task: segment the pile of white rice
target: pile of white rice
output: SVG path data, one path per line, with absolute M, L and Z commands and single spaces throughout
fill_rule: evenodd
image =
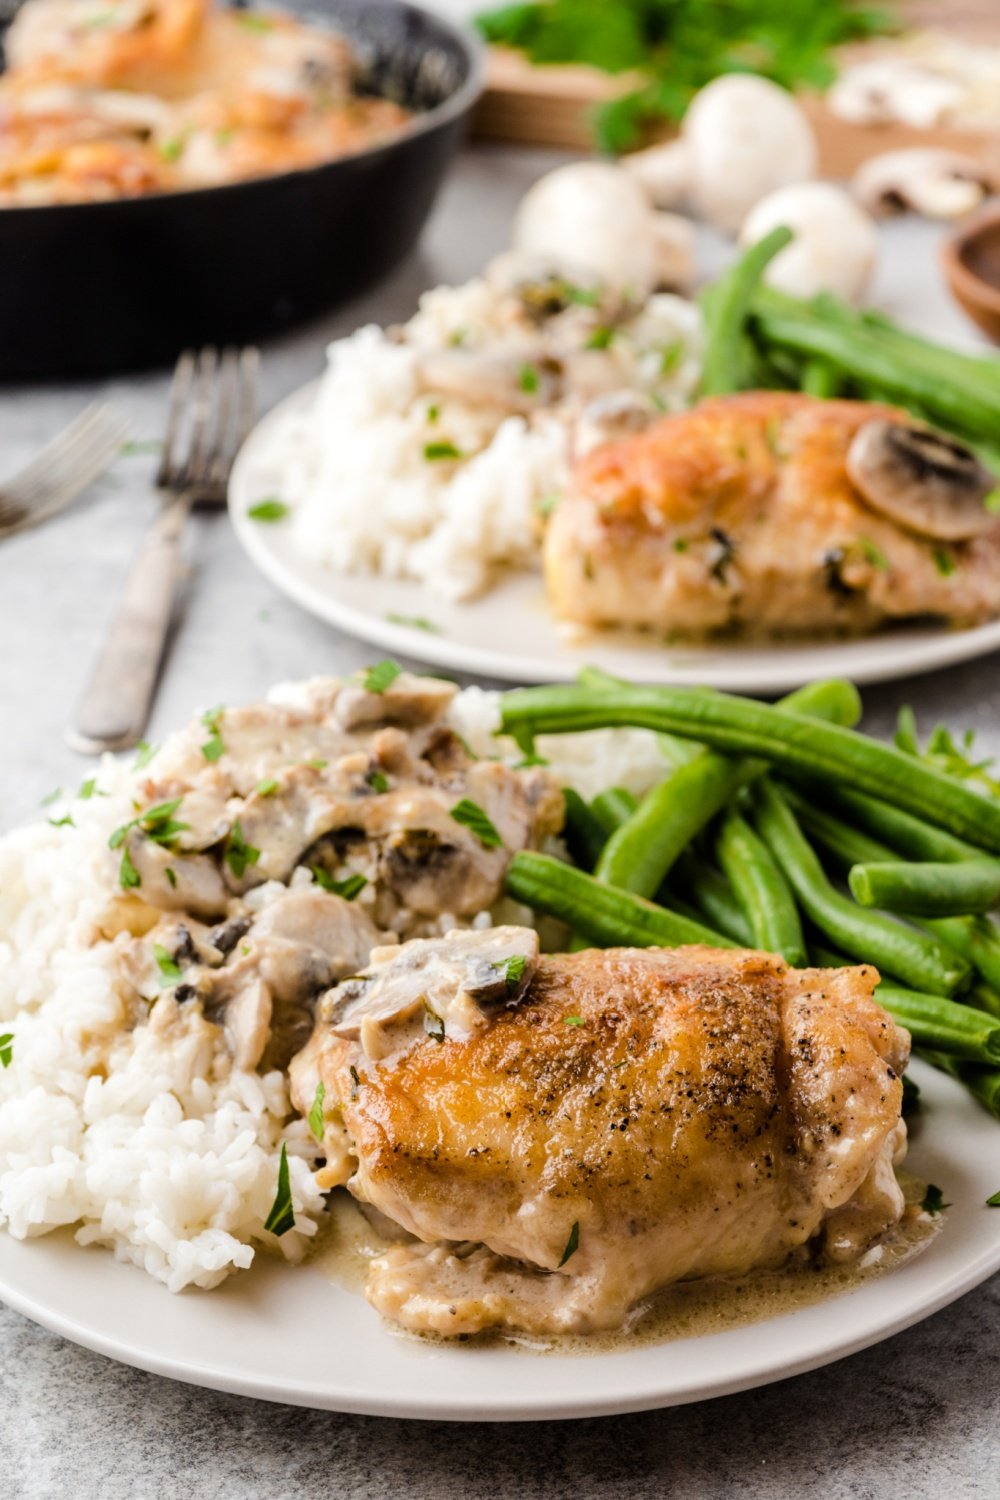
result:
M 10 1064 L 0 1070 L 0 1224 L 19 1239 L 71 1225 L 81 1245 L 104 1245 L 177 1291 L 188 1286 L 210 1287 L 252 1262 L 257 1244 L 300 1260 L 324 1206 L 313 1175 L 318 1149 L 305 1121 L 291 1111 L 284 1075 L 247 1073 L 234 1068 L 220 1032 L 191 1010 L 177 1010 L 168 1027 L 157 1023 L 157 1008 L 139 1022 L 117 975 L 112 946 L 96 938 L 98 918 L 116 891 L 108 834 L 132 815 L 133 773 L 108 757 L 96 778 L 101 794 L 47 808 L 53 820 L 70 814 L 73 825 L 42 822 L 0 839 L 0 1036 L 12 1036 Z M 543 743 L 556 775 L 589 797 L 613 783 L 644 791 L 663 771 L 654 736 L 641 731 L 605 731 Z M 479 752 L 496 754 L 497 694 L 469 688 L 453 705 L 453 722 Z M 278 1239 L 262 1229 L 276 1192 L 281 1143 L 287 1144 L 296 1228 Z M 276 692 L 282 702 L 300 701 L 305 684 Z
M 290 507 L 293 544 L 304 557 L 342 572 L 418 579 L 447 599 L 470 598 L 489 586 L 501 568 L 537 567 L 540 541 L 539 509 L 565 486 L 573 431 L 572 417 L 558 407 L 541 408 L 529 417 L 479 407 L 420 389 L 416 371 L 421 352 L 460 346 L 467 350 L 511 347 L 512 332 L 502 321 L 500 298 L 485 276 L 455 288 L 441 287 L 425 294 L 400 343 L 372 325 L 330 346 L 328 368 L 314 402 L 274 423 L 257 456 L 262 483 Z M 609 354 L 619 363 L 622 388 L 647 392 L 664 411 L 689 403 L 700 372 L 702 332 L 698 308 L 678 296 L 658 293 L 617 333 Z M 446 441 L 464 456 L 457 462 L 427 459 L 425 448 Z

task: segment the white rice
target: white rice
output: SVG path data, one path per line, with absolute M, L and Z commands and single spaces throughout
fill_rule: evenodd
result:
M 416 370 L 421 351 L 449 348 L 460 337 L 464 349 L 511 347 L 514 336 L 500 321 L 497 296 L 485 278 L 426 293 L 400 344 L 374 325 L 330 346 L 328 368 L 313 404 L 278 421 L 258 455 L 262 483 L 291 507 L 291 538 L 303 556 L 339 571 L 418 579 L 448 599 L 466 599 L 488 587 L 500 568 L 537 567 L 540 541 L 539 505 L 565 486 L 574 427 L 568 410 L 544 407 L 530 417 L 511 415 L 420 390 Z M 646 391 L 666 410 L 688 402 L 700 371 L 701 324 L 697 308 L 677 296 L 656 295 L 615 339 L 610 356 L 618 362 L 622 387 Z M 426 445 L 446 440 L 465 457 L 459 462 L 427 459 Z M 667 348 L 676 356 L 663 368 Z
M 19 1239 L 71 1225 L 80 1244 L 106 1246 L 176 1291 L 189 1286 L 212 1288 L 234 1271 L 249 1266 L 259 1245 L 297 1261 L 315 1232 L 324 1202 L 313 1177 L 318 1150 L 305 1121 L 291 1112 L 284 1075 L 247 1073 L 233 1067 L 220 1030 L 190 1011 L 163 1006 L 138 1019 L 117 977 L 112 946 L 95 940 L 97 919 L 116 890 L 107 841 L 110 831 L 132 815 L 133 774 L 107 757 L 96 780 L 104 795 L 53 806 L 49 816 L 72 815 L 73 826 L 33 825 L 0 839 L 0 1034 L 13 1036 L 10 1065 L 0 1069 L 0 1225 Z M 663 772 L 654 737 L 643 731 L 605 731 L 547 741 L 554 774 L 588 796 L 614 783 L 642 792 Z M 459 695 L 451 713 L 457 728 L 483 753 L 496 754 L 497 694 L 471 688 Z M 281 1143 L 287 1144 L 296 1228 L 278 1239 L 262 1229 L 276 1191 Z M 277 689 L 280 701 L 308 701 L 309 683 Z

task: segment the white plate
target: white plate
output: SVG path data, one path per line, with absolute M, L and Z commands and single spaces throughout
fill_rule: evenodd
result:
M 902 678 L 1000 651 L 1000 620 L 965 631 L 928 626 L 897 628 L 860 640 L 805 643 L 722 644 L 681 648 L 631 635 L 591 632 L 575 643 L 563 638 L 548 612 L 541 575 L 514 572 L 484 597 L 467 603 L 447 603 L 418 582 L 339 574 L 305 558 L 293 548 L 287 526 L 252 522 L 246 513 L 254 503 L 274 493 L 274 481 L 261 464 L 269 433 L 287 411 L 306 405 L 316 391 L 316 382 L 289 397 L 263 419 L 245 444 L 232 473 L 229 508 L 237 536 L 259 569 L 280 589 L 308 611 L 377 648 L 471 675 L 518 682 L 570 681 L 585 664 L 638 681 L 699 684 L 742 693 L 779 693 L 819 678 L 845 676 L 860 684 Z M 435 633 L 394 623 L 393 616 L 425 619 L 437 626 Z
M 0 1233 L 0 1297 L 21 1312 L 57 1333 L 118 1360 L 198 1385 L 303 1406 L 379 1415 L 447 1420 L 522 1420 L 622 1413 L 679 1404 L 750 1388 L 814 1368 L 875 1343 L 946 1305 L 1000 1268 L 1000 1211 L 985 1208 L 985 1199 L 1000 1187 L 1000 1127 L 952 1080 L 917 1063 L 913 1068 L 925 1101 L 907 1165 L 942 1188 L 951 1205 L 939 1235 L 912 1261 L 839 1297 L 763 1322 L 704 1337 L 595 1355 L 540 1356 L 511 1347 L 425 1345 L 390 1333 L 360 1295 L 330 1282 L 318 1267 L 291 1267 L 271 1259 L 233 1277 L 216 1291 L 175 1296 L 134 1268 L 117 1263 L 106 1251 L 80 1249 L 64 1234 L 20 1243 Z

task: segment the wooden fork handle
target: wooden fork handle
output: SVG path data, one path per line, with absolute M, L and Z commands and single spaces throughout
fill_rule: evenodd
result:
M 153 523 L 134 562 L 122 600 L 66 737 L 72 749 L 88 754 L 127 749 L 140 741 L 147 724 L 172 616 L 180 570 L 181 541 L 192 498 L 182 494 L 167 504 Z

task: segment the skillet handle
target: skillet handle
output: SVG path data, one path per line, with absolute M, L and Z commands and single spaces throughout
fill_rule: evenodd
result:
M 193 497 L 181 494 L 167 503 L 152 525 L 131 570 L 119 610 L 113 622 L 66 737 L 70 747 L 84 755 L 128 749 L 140 741 L 148 721 L 171 620 L 180 572 L 181 540 Z

